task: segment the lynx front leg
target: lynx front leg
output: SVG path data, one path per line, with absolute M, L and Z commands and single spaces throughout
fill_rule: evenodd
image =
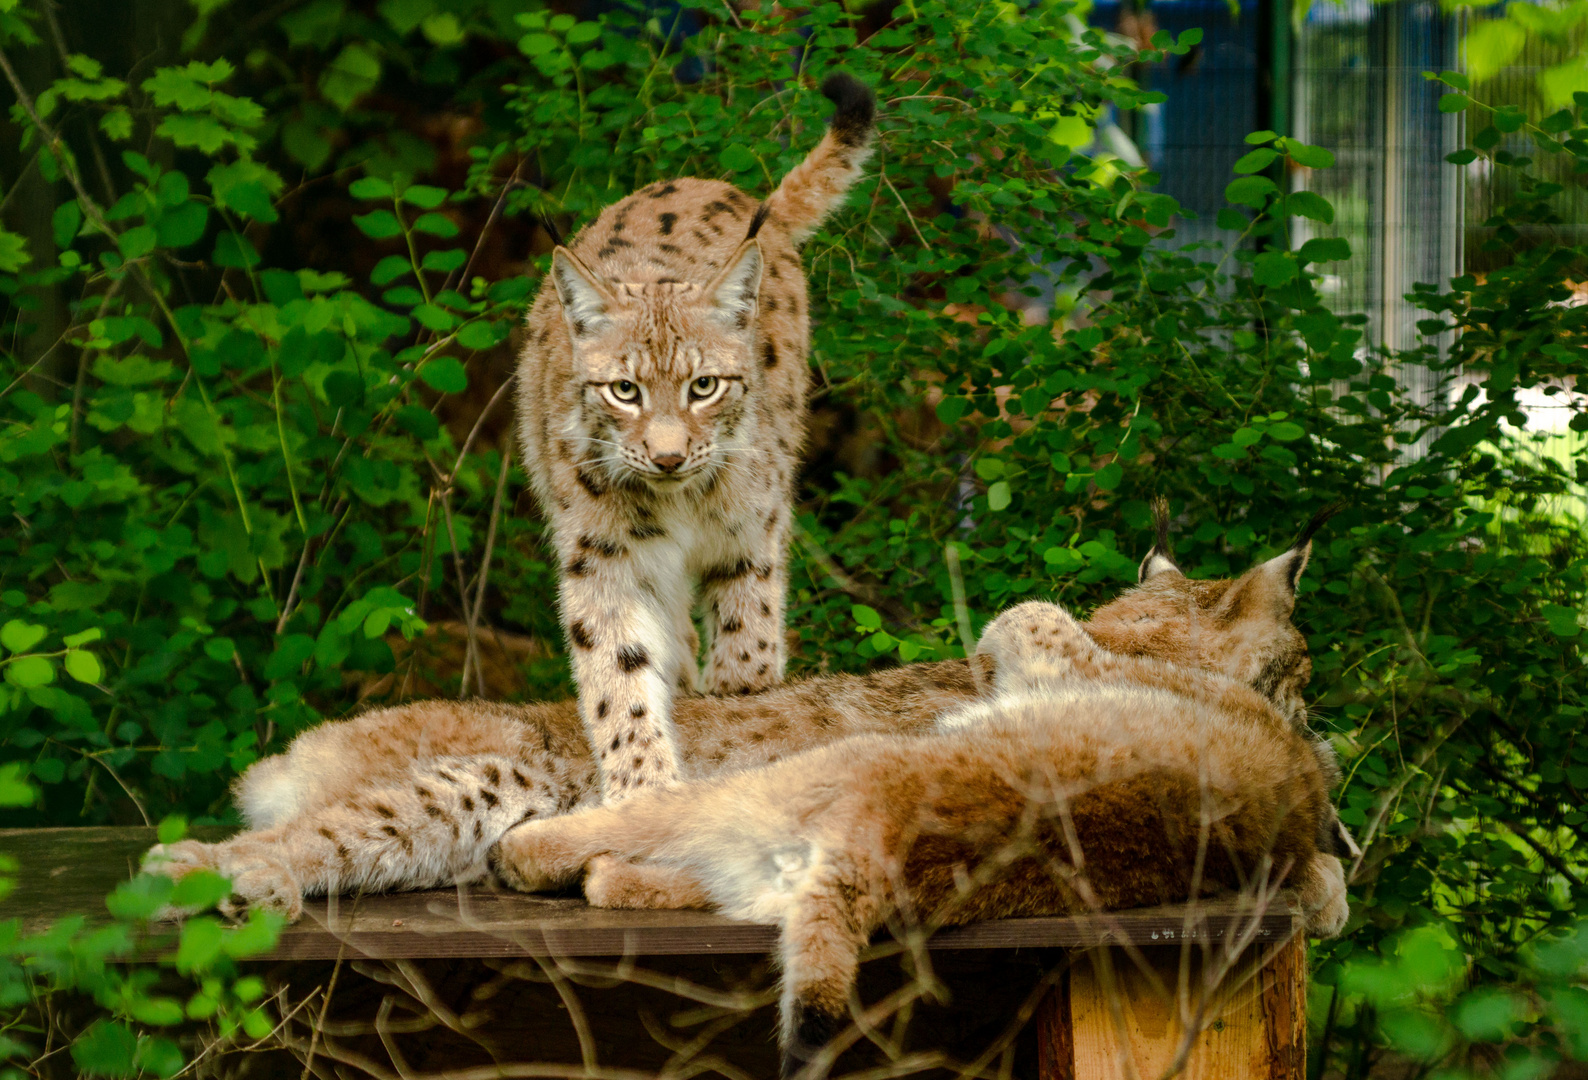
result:
M 671 711 L 673 685 L 681 669 L 676 629 L 679 608 L 687 612 L 688 600 L 674 594 L 669 581 L 683 581 L 682 565 L 646 565 L 643 576 L 633 553 L 623 547 L 584 536 L 567 554 L 560 591 L 563 619 L 572 647 L 571 656 L 581 718 L 598 762 L 603 798 L 608 802 L 618 801 L 645 787 L 671 785 L 679 781 L 679 758 Z
M 783 548 L 770 545 L 757 558 L 747 558 L 709 568 L 702 576 L 702 592 L 711 630 L 711 641 L 704 682 L 708 693 L 722 695 L 752 693 L 782 682 L 786 660 L 784 621 L 786 585 L 786 557 Z

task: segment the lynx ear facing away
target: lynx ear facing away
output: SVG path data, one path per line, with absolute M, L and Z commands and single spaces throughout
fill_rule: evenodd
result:
M 567 247 L 558 246 L 553 253 L 551 275 L 571 334 L 575 339 L 604 329 L 609 322 L 611 309 L 616 305 L 616 299 Z
M 1253 611 L 1264 609 L 1280 617 L 1288 617 L 1294 608 L 1297 584 L 1310 558 L 1312 537 L 1342 508 L 1341 502 L 1328 505 L 1311 519 L 1290 548 L 1244 574 L 1229 591 L 1222 605 L 1229 616 L 1242 610 Z
M 1156 538 L 1155 544 L 1140 564 L 1138 579 L 1139 583 L 1145 583 L 1150 579 L 1166 572 L 1184 576 L 1173 557 L 1169 536 L 1170 512 L 1167 500 L 1158 496 L 1153 502 L 1152 509 Z
M 756 239 L 750 238 L 743 242 L 730 258 L 725 268 L 703 291 L 715 317 L 725 325 L 742 330 L 749 326 L 755 314 L 763 267 L 760 245 Z

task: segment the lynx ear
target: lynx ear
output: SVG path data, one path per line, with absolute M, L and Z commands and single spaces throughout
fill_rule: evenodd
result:
M 758 241 L 752 237 L 744 241 L 729 260 L 725 268 L 703 291 L 715 317 L 727 326 L 742 330 L 750 325 L 755 315 L 763 265 L 762 256 Z
M 1233 585 L 1222 604 L 1226 612 L 1231 615 L 1242 609 L 1249 611 L 1266 610 L 1281 617 L 1287 617 L 1293 611 L 1297 584 L 1310 558 L 1312 538 L 1327 521 L 1342 508 L 1343 504 L 1335 503 L 1327 506 L 1312 518 L 1292 546 L 1284 552 L 1250 570 Z
M 609 290 L 566 247 L 558 246 L 553 253 L 551 274 L 571 335 L 576 339 L 605 329 L 610 324 L 611 312 L 618 302 Z
M 1143 583 L 1164 573 L 1172 573 L 1183 576 L 1183 572 L 1174 560 L 1169 536 L 1170 512 L 1167 500 L 1159 496 L 1153 500 L 1152 509 L 1157 541 L 1140 564 L 1138 582 Z

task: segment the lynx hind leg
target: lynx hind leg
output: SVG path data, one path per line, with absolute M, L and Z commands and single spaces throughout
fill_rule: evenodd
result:
M 1059 605 L 1043 602 L 1027 602 L 1006 610 L 986 627 L 977 646 L 977 654 L 990 657 L 995 667 L 994 682 L 999 693 L 1021 693 L 1043 688 L 1053 689 L 1066 681 L 1096 675 L 1102 651 L 1088 635 L 1083 625 Z
M 584 886 L 585 897 L 592 906 L 616 909 L 710 909 L 713 904 L 702 883 L 694 874 L 681 867 L 652 862 L 635 862 L 608 855 L 602 855 L 589 859 Z
M 303 887 L 284 858 L 275 836 L 270 833 L 245 833 L 229 841 L 212 844 L 189 840 L 153 846 L 143 857 L 141 870 L 179 880 L 198 870 L 211 870 L 230 880 L 233 890 L 217 907 L 228 917 L 238 917 L 247 909 L 257 907 L 278 912 L 290 921 L 302 915 Z M 160 918 L 179 918 L 196 913 L 195 909 L 168 907 L 159 913 Z

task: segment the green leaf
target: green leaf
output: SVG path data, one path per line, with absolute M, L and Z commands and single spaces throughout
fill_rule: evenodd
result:
M 937 405 L 935 410 L 938 420 L 949 427 L 958 423 L 965 414 L 970 403 L 967 398 L 957 397 L 944 397 Z
M 442 356 L 429 361 L 418 369 L 418 377 L 432 388 L 443 393 L 459 393 L 467 388 L 467 375 L 461 362 L 453 356 Z
M 1501 1042 L 1513 1034 L 1513 1026 L 1527 1014 L 1528 1006 L 1519 996 L 1507 990 L 1496 988 L 1481 988 L 1463 995 L 1452 1010 L 1451 1020 L 1467 1039 L 1477 1042 Z
M 1289 194 L 1285 199 L 1287 211 L 1293 215 L 1330 224 L 1334 221 L 1334 208 L 1327 199 L 1311 191 L 1296 191 Z
M 1294 139 L 1286 138 L 1280 141 L 1282 149 L 1295 161 L 1302 166 L 1315 169 L 1332 167 L 1335 162 L 1335 155 L 1327 149 L 1302 143 Z
M 1233 171 L 1239 174 L 1249 174 L 1259 172 L 1270 165 L 1279 156 L 1276 150 L 1266 147 L 1252 150 L 1241 157 L 1233 164 Z
M 567 31 L 566 38 L 569 44 L 584 44 L 594 41 L 600 37 L 601 31 L 600 23 L 592 22 L 581 22 L 572 27 Z
M 211 260 L 218 266 L 239 269 L 248 269 L 258 265 L 261 260 L 260 255 L 247 238 L 228 229 L 220 233 L 217 237 Z
M 279 218 L 271 202 L 272 196 L 283 189 L 284 181 L 275 171 L 252 161 L 241 161 L 228 165 L 219 165 L 208 171 L 207 178 L 218 205 L 234 210 L 262 223 L 273 223 Z
M 506 323 L 493 323 L 487 320 L 476 320 L 463 327 L 458 333 L 456 340 L 460 346 L 471 349 L 480 350 L 491 348 L 505 340 L 509 332 Z
M 163 213 L 156 224 L 158 246 L 165 248 L 181 248 L 196 243 L 204 236 L 208 223 L 208 207 L 197 201 L 189 201 Z
M 221 954 L 224 932 L 221 926 L 214 918 L 203 916 L 188 919 L 183 925 L 174 964 L 178 971 L 184 974 L 206 970 Z M 172 903 L 186 907 L 210 907 L 230 892 L 230 884 L 216 874 L 200 870 L 184 877 L 173 894 Z M 183 890 L 192 881 L 195 887 Z
M 1545 99 L 1547 108 L 1554 109 L 1571 106 L 1577 93 L 1588 92 L 1588 56 L 1579 56 L 1562 64 L 1547 68 L 1538 74 L 1538 85 Z
M 393 195 L 393 188 L 387 180 L 378 177 L 366 176 L 353 181 L 349 186 L 349 192 L 353 197 L 363 200 L 388 199 Z
M 12 653 L 25 653 L 44 639 L 48 632 L 45 626 L 26 623 L 20 620 L 13 619 L 0 626 L 0 645 Z
M 1507 18 L 1471 20 L 1463 42 L 1468 77 L 1474 86 L 1492 78 L 1509 65 L 1519 56 L 1526 42 L 1526 31 Z
M 385 286 L 407 274 L 412 273 L 412 266 L 408 257 L 401 255 L 390 255 L 382 258 L 375 266 L 370 275 L 371 282 L 378 286 Z
M 852 616 L 855 622 L 860 628 L 869 632 L 879 630 L 882 626 L 882 618 L 876 610 L 866 605 L 852 605 Z
M 16 686 L 26 689 L 44 686 L 53 682 L 55 677 L 54 667 L 47 658 L 37 655 L 29 655 L 16 658 L 6 663 L 4 667 L 4 676 L 6 680 Z
M 1295 279 L 1300 271 L 1297 262 L 1289 253 L 1281 251 L 1267 251 L 1258 255 L 1253 262 L 1252 278 L 1257 284 L 1270 287 L 1282 286 Z
M 1093 479 L 1099 490 L 1106 491 L 1113 491 L 1118 487 L 1123 478 L 1124 472 L 1122 465 L 1117 462 L 1111 462 L 1098 469 Z
M 229 143 L 236 140 L 228 128 L 209 116 L 173 114 L 165 117 L 156 130 L 157 134 L 167 137 L 178 147 L 193 148 L 208 156 L 213 156 Z
M 124 259 L 131 261 L 145 256 L 155 248 L 158 237 L 155 229 L 148 225 L 141 225 L 127 230 L 118 237 L 118 247 Z
M 84 1073 L 92 1076 L 123 1077 L 132 1076 L 137 1045 L 137 1036 L 123 1023 L 101 1019 L 71 1041 L 70 1050 L 72 1058 Z
M 380 209 L 363 215 L 353 215 L 352 219 L 356 227 L 367 236 L 376 240 L 388 239 L 399 235 L 402 231 L 401 223 L 390 210 Z
M 730 171 L 737 173 L 745 172 L 755 169 L 759 164 L 754 154 L 740 143 L 734 142 L 727 145 L 719 154 L 719 160 L 724 167 Z
M 1249 206 L 1255 209 L 1262 209 L 1268 197 L 1278 193 L 1278 187 L 1266 177 L 1258 176 L 1248 176 L 1233 181 L 1225 189 L 1225 199 L 1232 203 Z
M 1000 480 L 989 486 L 987 495 L 989 509 L 996 512 L 1004 510 L 1011 504 L 1012 498 L 1011 488 L 1007 481 Z
M 449 274 L 461 268 L 466 263 L 468 256 L 464 249 L 458 248 L 441 251 L 433 251 L 426 253 L 422 260 L 421 265 L 423 269 Z
M 442 214 L 431 212 L 422 215 L 412 223 L 414 230 L 447 239 L 454 237 L 460 232 L 459 227 L 449 218 Z
M 1267 429 L 1267 434 L 1270 438 L 1283 442 L 1294 441 L 1301 438 L 1306 433 L 1300 425 L 1290 421 L 1283 421 L 1270 425 Z
M 1242 232 L 1251 224 L 1251 220 L 1240 212 L 1231 208 L 1226 207 L 1219 210 L 1216 216 L 1216 224 L 1218 228 L 1231 231 Z
M 334 60 L 326 68 L 319 79 L 319 90 L 324 97 L 343 112 L 348 111 L 356 101 L 378 85 L 381 73 L 381 63 L 375 53 L 366 45 L 355 42 L 344 47 Z
M 180 815 L 172 814 L 162 819 L 157 829 L 157 837 L 160 844 L 174 844 L 180 840 L 186 835 L 187 827 L 186 819 Z
M 185 1018 L 182 1006 L 177 1002 L 168 998 L 147 998 L 135 997 L 128 1003 L 128 1011 L 133 1018 L 143 1024 L 153 1026 L 169 1026 L 182 1022 Z
M 422 25 L 423 34 L 431 43 L 440 47 L 449 47 L 460 43 L 467 37 L 464 28 L 457 16 L 449 12 L 444 12 L 424 19 Z
M 1350 246 L 1347 240 L 1340 238 L 1314 238 L 1305 242 L 1297 252 L 1297 258 L 1304 263 L 1348 260 L 1351 256 Z
M 1470 107 L 1472 103 L 1471 99 L 1464 94 L 1453 92 L 1442 95 L 1438 102 L 1438 110 L 1442 113 L 1454 113 L 1464 111 Z
M 1245 143 L 1249 145 L 1261 145 L 1273 142 L 1273 141 L 1280 137 L 1274 132 L 1266 129 L 1247 134 L 1244 138 Z
M 98 684 L 104 677 L 100 662 L 95 654 L 86 650 L 72 649 L 66 652 L 63 663 L 68 674 L 78 681 L 88 684 Z
M 1477 154 L 1473 149 L 1465 148 L 1446 155 L 1445 160 L 1449 163 L 1460 166 L 1469 164 L 1477 159 Z
M 532 32 L 521 37 L 518 42 L 518 48 L 526 56 L 532 58 L 549 54 L 561 48 L 562 44 L 560 40 L 554 36 L 543 32 Z
M 24 762 L 13 762 L 0 763 L 0 807 L 24 807 L 31 806 L 37 801 L 38 789 L 26 781 L 27 766 Z
M 70 648 L 74 648 L 103 639 L 103 631 L 96 626 L 79 632 L 67 635 L 63 639 L 64 644 Z
M 1576 637 L 1581 630 L 1576 609 L 1546 602 L 1542 607 L 1542 613 L 1550 629 L 1556 636 L 1564 638 Z
M 79 203 L 74 199 L 58 206 L 52 216 L 52 229 L 56 246 L 63 249 L 72 245 L 80 230 L 83 219 L 83 214 Z
M 402 190 L 400 200 L 426 210 L 434 209 L 445 201 L 448 193 L 445 189 L 427 185 L 415 185 Z

